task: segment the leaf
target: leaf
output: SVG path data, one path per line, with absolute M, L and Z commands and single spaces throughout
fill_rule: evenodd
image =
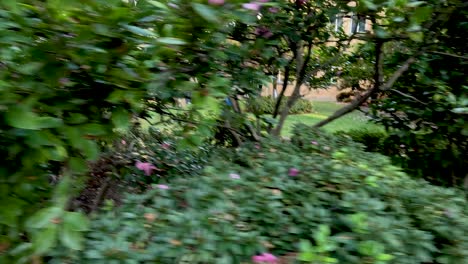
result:
M 9 108 L 5 116 L 6 122 L 13 127 L 24 129 L 36 130 L 44 128 L 51 128 L 60 126 L 62 124 L 62 120 L 57 118 L 49 117 L 39 117 L 37 114 L 22 106 L 16 106 Z
M 326 242 L 331 233 L 330 228 L 326 225 L 320 225 L 318 231 L 314 233 L 315 234 L 313 236 L 318 245 L 319 244 L 324 245 Z
M 415 33 L 410 33 L 407 35 L 411 38 L 410 39 L 416 42 L 421 42 L 423 40 L 424 36 L 425 35 L 421 32 L 417 32 Z
M 55 128 L 60 126 L 64 123 L 63 122 L 61 119 L 52 117 L 38 117 L 36 120 L 37 124 L 38 122 L 38 127 L 39 129 L 44 128 Z
M 172 45 L 184 45 L 188 43 L 186 41 L 177 38 L 167 37 L 161 37 L 156 40 L 158 43 Z
M 54 203 L 58 206 L 56 207 L 64 208 L 70 197 L 70 193 L 72 186 L 73 181 L 72 181 L 71 177 L 68 172 L 67 174 L 64 174 L 59 183 L 55 188 L 54 190 L 53 197 Z M 61 216 L 64 211 L 61 208 Z
M 32 242 L 34 250 L 36 254 L 41 254 L 46 252 L 55 246 L 55 245 L 57 241 L 56 237 L 57 237 L 58 226 L 56 225 L 52 225 L 47 228 L 43 229 L 38 232 L 34 233 L 32 237 Z
M 31 62 L 24 65 L 21 65 L 17 70 L 21 73 L 27 75 L 33 75 L 39 70 L 43 67 L 44 64 L 39 62 Z
M 66 226 L 64 225 L 59 235 L 60 240 L 65 246 L 74 250 L 81 250 L 83 246 L 82 247 L 83 241 L 83 233 L 78 231 L 76 231 L 70 228 L 70 226 Z
M 407 3 L 407 5 L 405 6 L 410 7 L 416 7 L 426 3 L 427 2 L 421 1 L 415 1 L 411 2 Z
M 96 142 L 95 142 L 91 140 L 87 140 L 83 141 L 83 146 L 82 144 L 81 150 L 88 160 L 96 160 L 99 156 L 99 148 Z
M 398 23 L 401 22 L 405 21 L 405 18 L 400 16 L 397 16 L 392 18 L 393 21 Z
M 360 2 L 367 8 L 370 10 L 377 10 L 378 7 L 371 1 L 367 0 L 361 0 Z
M 300 255 L 299 253 L 298 259 L 302 261 L 309 262 L 313 260 L 315 255 L 314 252 L 314 250 L 310 241 L 306 240 L 301 240 L 299 245 L 300 251 Z
M 389 37 L 389 36 L 388 32 L 383 29 L 382 27 L 378 27 L 377 29 L 376 27 L 375 34 L 378 38 L 382 38 L 383 39 Z
M 72 124 L 81 124 L 87 121 L 88 119 L 85 115 L 78 113 L 71 113 L 69 118 L 66 119 L 67 123 Z
M 17 226 L 18 222 L 18 216 L 22 215 L 23 209 L 23 204 L 24 202 L 18 199 L 14 198 L 8 198 L 3 200 L 2 204 L 0 206 L 0 212 L 2 212 L 0 215 L 0 224 L 7 225 L 5 226 L 13 227 Z
M 119 129 L 126 130 L 129 128 L 130 124 L 130 115 L 128 111 L 122 108 L 119 108 L 113 111 L 111 119 L 113 124 L 114 124 L 115 128 Z
M 158 1 L 148 0 L 147 2 L 155 6 L 156 7 L 163 9 L 168 10 L 168 7 L 164 4 Z
M 459 108 L 455 108 L 451 110 L 453 113 L 462 114 L 468 114 L 468 107 L 457 107 Z
M 123 25 L 124 28 L 137 35 L 143 36 L 146 37 L 156 37 L 156 35 L 153 31 L 146 29 L 135 26 L 129 25 Z
M 79 126 L 79 128 L 82 132 L 84 135 L 95 136 L 103 136 L 107 134 L 108 134 L 108 132 L 106 126 L 99 124 L 93 123 L 89 123 L 91 124 L 87 124 Z
M 50 156 L 48 157 L 52 160 L 57 161 L 63 161 L 68 157 L 68 153 L 65 147 L 61 145 L 57 145 L 50 149 L 49 154 Z
M 210 22 L 213 22 L 216 23 L 220 21 L 216 15 L 216 11 L 214 10 L 210 7 L 209 6 L 197 3 L 192 3 L 192 7 L 193 7 L 196 13 L 197 13 L 206 20 Z
M 28 228 L 35 229 L 43 228 L 50 224 L 51 222 L 54 218 L 58 218 L 62 215 L 63 211 L 60 207 L 49 207 L 40 210 L 33 215 L 26 221 L 26 225 Z
M 415 23 L 419 24 L 427 20 L 431 17 L 432 13 L 432 8 L 428 6 L 424 6 L 416 9 L 412 17 L 412 19 Z
M 392 260 L 394 257 L 392 255 L 383 253 L 381 255 L 380 253 L 377 257 L 378 260 L 387 262 L 388 261 Z
M 69 159 L 69 166 L 72 173 L 78 174 L 82 174 L 88 171 L 88 166 L 85 160 L 81 158 L 73 157 Z
M 86 216 L 81 213 L 77 212 L 65 212 L 65 214 L 63 217 L 63 226 L 73 231 L 87 231 L 89 228 L 89 220 Z

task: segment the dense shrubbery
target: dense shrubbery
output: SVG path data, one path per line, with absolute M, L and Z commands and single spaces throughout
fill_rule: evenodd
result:
M 335 133 L 338 135 L 344 135 L 350 137 L 354 141 L 360 143 L 364 145 L 366 151 L 377 152 L 385 154 L 384 147 L 384 143 L 388 136 L 385 131 L 386 130 L 381 129 L 371 128 L 364 128 L 362 129 L 354 129 L 347 131 L 339 131 Z
M 340 263 L 465 263 L 468 259 L 468 231 L 466 199 L 457 190 L 434 187 L 423 181 L 410 179 L 383 156 L 363 151 L 363 146 L 344 137 L 321 134 L 301 125 L 296 130 L 291 142 L 267 141 L 261 144 L 249 144 L 236 150 L 220 150 L 214 154 L 210 164 L 196 180 L 183 177 L 171 180 L 165 185 L 154 185 L 152 190 L 142 195 L 130 195 L 121 208 L 105 210 L 92 220 L 92 231 L 87 234 L 84 252 L 55 251 L 52 263 L 108 263 L 112 261 L 138 263 L 154 262 L 161 263 L 240 263 L 261 252 L 270 252 L 282 257 L 300 251 L 302 259 L 334 259 Z
M 20 1 L 0 1 L 0 157 L 0 263 L 41 263 L 43 255 L 53 255 L 58 263 L 141 262 L 238 263 L 264 250 L 283 255 L 300 251 L 302 261 L 361 263 L 413 263 L 424 262 L 457 263 L 466 261 L 466 223 L 466 203 L 455 191 L 435 188 L 403 176 L 381 156 L 363 152 L 361 145 L 343 138 L 301 133 L 293 137 L 292 144 L 268 140 L 260 145 L 245 145 L 235 153 L 230 150 L 217 150 L 209 162 L 204 158 L 212 149 L 174 152 L 172 142 L 153 142 L 155 134 L 137 135 L 136 140 L 125 139 L 107 153 L 101 154 L 118 135 L 117 131 L 127 131 L 135 118 L 148 116 L 148 110 L 170 119 L 178 146 L 201 146 L 206 142 L 227 146 L 242 145 L 249 137 L 259 141 L 266 131 L 279 136 L 287 114 L 313 111 L 309 101 L 298 102 L 301 85 L 319 86 L 338 71 L 337 65 L 352 38 L 332 29 L 329 18 L 340 13 L 358 13 L 373 21 L 373 33 L 365 34 L 369 44 L 374 43 L 376 54 L 362 57 L 372 61 L 376 83 L 384 82 L 390 73 L 380 68 L 400 64 L 410 55 L 421 64 L 396 88 L 407 87 L 400 102 L 382 101 L 382 110 L 392 118 L 380 120 L 398 132 L 409 132 L 408 138 L 417 161 L 428 157 L 423 173 L 435 166 L 426 166 L 444 154 L 442 148 L 449 147 L 458 166 L 440 166 L 454 174 L 456 168 L 465 169 L 466 137 L 466 86 L 462 86 L 466 63 L 461 61 L 464 48 L 452 47 L 452 39 L 434 38 L 434 32 L 458 37 L 465 28 L 457 28 L 464 14 L 459 0 L 444 2 L 439 13 L 452 19 L 433 19 L 431 6 L 421 1 L 363 1 L 350 7 L 347 1 L 187 1 L 103 1 L 24 0 Z M 100 158 L 92 172 L 121 176 L 121 180 L 132 188 L 157 183 L 149 193 L 131 196 L 121 208 L 106 211 L 93 219 L 93 231 L 89 232 L 88 217 L 72 209 L 71 196 L 78 193 L 89 164 Z M 284 73 L 284 84 L 294 80 L 296 84 L 291 97 L 279 112 L 279 122 L 264 119 L 270 125 L 262 127 L 260 115 L 273 112 L 270 98 L 250 110 L 256 115 L 256 128 L 239 106 L 242 102 L 223 107 L 225 98 L 250 98 L 258 93 L 259 86 L 280 72 Z M 384 44 L 395 39 L 411 39 L 403 49 L 418 52 L 405 54 L 391 63 L 383 62 L 379 52 Z M 420 56 L 420 49 L 434 43 L 445 48 L 433 52 L 458 59 L 453 61 Z M 174 109 L 176 98 L 190 96 L 193 104 L 183 109 Z M 406 98 L 421 104 L 420 98 L 434 100 L 418 110 Z M 449 76 L 439 65 L 453 65 Z M 391 85 L 374 88 L 389 93 Z M 410 171 L 420 164 L 407 163 Z M 336 45 L 327 45 L 330 38 L 336 39 Z M 414 88 L 422 92 L 406 96 Z M 436 21 L 434 28 L 423 23 Z M 395 123 L 393 117 L 406 119 Z
M 87 226 L 74 227 L 85 216 L 66 212 L 71 195 L 78 193 L 78 184 L 73 184 L 73 180 L 86 174 L 89 162 L 98 159 L 104 145 L 116 138 L 115 129 L 124 130 L 129 127 L 131 118 L 147 110 L 149 99 L 155 104 L 154 110 L 161 114 L 172 115 L 167 108 L 174 104 L 175 99 L 188 93 L 192 95 L 193 106 L 186 111 L 191 121 L 179 125 L 178 130 L 184 130 L 183 142 L 200 142 L 210 136 L 223 99 L 232 92 L 228 74 L 220 74 L 225 68 L 228 53 L 237 56 L 239 47 L 225 41 L 229 32 L 224 25 L 234 20 L 243 22 L 255 20 L 254 13 L 247 10 L 239 11 L 242 2 L 223 8 L 223 12 L 216 12 L 214 7 L 192 1 L 180 1 L 175 7 L 159 1 L 66 1 L 46 1 L 24 0 L 20 1 L 0 1 L 0 22 L 1 26 L 0 47 L 0 162 L 0 248 L 8 253 L 0 255 L 0 262 L 30 263 L 33 255 L 38 257 L 59 242 L 75 249 L 80 249 L 80 234 Z M 59 183 L 58 187 L 49 183 L 51 174 Z
M 259 96 L 251 100 L 246 107 L 247 111 L 251 112 L 257 115 L 273 114 L 275 109 L 275 105 L 277 100 L 271 96 Z M 311 101 L 301 98 L 289 109 L 289 114 L 299 114 L 312 113 L 314 110 L 313 104 Z M 286 104 L 288 100 L 288 96 L 281 101 L 281 107 L 279 108 L 283 108 Z
M 139 186 L 144 187 L 150 184 L 169 180 L 173 177 L 187 175 L 195 176 L 200 172 L 207 161 L 209 150 L 214 147 L 207 145 L 201 146 L 192 149 L 188 148 L 177 148 L 177 137 L 166 134 L 157 129 L 150 128 L 147 132 L 140 129 L 136 129 L 126 134 L 120 142 L 116 142 L 111 151 L 103 155 L 104 158 L 108 158 L 113 162 L 120 165 L 123 170 L 118 175 L 126 182 L 134 186 Z M 136 162 L 151 163 L 154 167 L 149 176 L 135 166 Z

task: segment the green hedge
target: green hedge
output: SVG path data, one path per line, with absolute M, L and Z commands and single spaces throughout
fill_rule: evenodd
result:
M 354 129 L 347 131 L 339 131 L 335 133 L 338 135 L 342 135 L 350 137 L 354 141 L 360 143 L 364 145 L 366 151 L 377 152 L 385 154 L 384 147 L 385 140 L 388 138 L 388 134 L 383 129 L 367 128 L 363 128 L 359 129 Z
M 92 220 L 92 231 L 87 234 L 85 251 L 75 252 L 56 250 L 50 263 L 248 263 L 251 257 L 265 251 L 282 257 L 300 251 L 300 258 L 311 263 L 390 263 L 405 264 L 428 263 L 468 263 L 468 214 L 467 201 L 459 190 L 433 186 L 423 181 L 409 178 L 380 154 L 365 152 L 362 145 L 344 137 L 322 134 L 302 125 L 297 127 L 290 142 L 270 140 L 261 144 L 248 144 L 234 151 L 225 150 L 214 153 L 210 164 L 197 179 L 185 177 L 177 178 L 142 195 L 130 195 L 120 208 L 104 210 Z
M 253 113 L 257 115 L 269 114 L 273 114 L 275 107 L 277 99 L 276 99 L 271 96 L 259 96 L 249 101 L 248 105 L 246 106 L 246 110 Z M 297 101 L 289 111 L 289 114 L 301 114 L 310 113 L 314 112 L 314 107 L 312 102 L 305 99 L 301 98 L 297 100 Z M 285 106 L 289 98 L 284 96 L 281 103 L 281 109 Z

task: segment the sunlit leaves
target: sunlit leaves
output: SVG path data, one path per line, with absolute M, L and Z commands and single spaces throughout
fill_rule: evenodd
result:
M 210 22 L 215 22 L 213 23 L 219 22 L 219 20 L 217 16 L 217 11 L 216 11 L 210 7 L 209 6 L 197 3 L 192 3 L 192 6 L 197 14 L 198 14 L 206 20 Z

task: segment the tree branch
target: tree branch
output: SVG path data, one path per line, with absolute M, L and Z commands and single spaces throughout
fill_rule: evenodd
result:
M 468 60 L 468 57 L 454 54 L 442 52 L 436 51 L 429 51 L 430 53 L 441 54 L 439 55 L 449 56 L 462 59 L 467 60 Z
M 281 103 L 282 100 L 284 96 L 289 81 L 291 64 L 293 63 L 294 58 L 292 58 L 285 67 L 284 77 L 282 86 L 282 90 L 276 102 L 275 107 L 273 114 L 273 118 L 275 118 L 278 116 Z
M 319 122 L 312 127 L 318 128 L 323 126 L 351 112 L 361 105 L 363 103 L 373 94 L 380 91 L 384 91 L 389 90 L 403 73 L 408 70 L 409 66 L 417 60 L 413 57 L 411 57 L 392 75 L 388 81 L 379 87 L 377 81 L 374 86 L 361 96 L 358 97 L 351 103 L 338 110 L 333 114 L 327 118 Z M 375 76 L 380 76 L 380 73 L 376 73 Z M 376 61 L 376 64 L 380 64 L 380 61 Z M 377 69 L 381 66 L 376 66 Z M 381 57 L 380 54 L 377 58 Z
M 427 105 L 427 103 L 425 103 L 422 101 L 413 96 L 410 95 L 402 92 L 396 89 L 390 89 L 389 91 L 395 92 L 403 96 L 413 100 L 424 105 Z

